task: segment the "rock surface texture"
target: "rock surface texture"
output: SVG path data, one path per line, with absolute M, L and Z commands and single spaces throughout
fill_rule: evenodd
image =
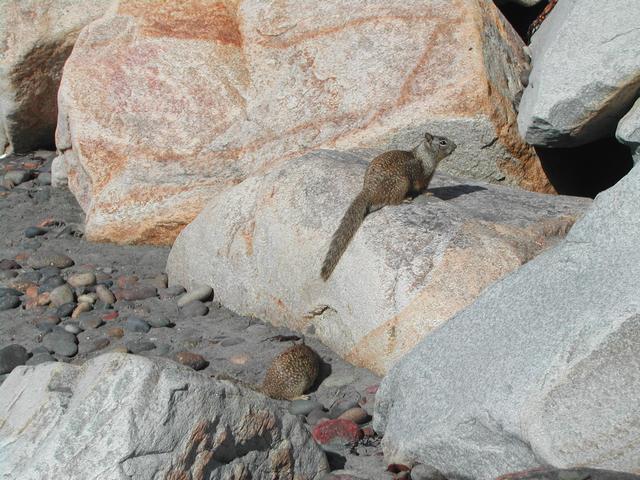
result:
M 57 118 L 57 93 L 64 63 L 70 54 L 79 32 L 83 27 L 104 13 L 115 0 L 93 0 L 89 2 L 81 0 L 3 0 L 0 10 L 0 153 L 8 149 L 18 152 L 23 152 L 53 145 Z
M 193 478 L 221 479 L 262 478 L 320 479 L 328 469 L 325 456 L 297 418 L 277 411 L 277 404 L 263 396 L 244 390 L 228 382 L 215 381 L 169 361 L 122 354 L 107 354 L 91 360 L 80 366 L 52 363 L 31 367 L 17 367 L 0 387 L 0 478 L 139 479 L 166 478 L 172 479 Z
M 427 461 L 448 476 L 487 479 L 512 471 L 548 464 L 559 468 L 577 465 L 635 473 L 640 470 L 637 441 L 640 435 L 640 353 L 640 296 L 636 285 L 640 272 L 640 252 L 637 247 L 638 213 L 640 209 L 640 167 L 636 166 L 623 180 L 597 197 L 593 207 L 572 229 L 563 242 L 486 290 L 473 304 L 427 338 L 398 364 L 383 381 L 376 397 L 374 428 L 384 434 L 385 457 L 394 461 Z
M 171 283 L 187 286 L 211 285 L 218 301 L 235 311 L 304 332 L 312 324 L 321 341 L 352 363 L 383 373 L 422 338 L 470 303 L 488 285 L 520 266 L 567 232 L 577 216 L 590 204 L 589 200 L 532 193 L 511 188 L 461 180 L 444 174 L 436 174 L 431 190 L 433 196 L 420 196 L 410 204 L 384 208 L 367 217 L 327 283 L 320 280 L 320 267 L 326 253 L 330 239 L 348 205 L 360 189 L 367 163 L 375 154 L 369 151 L 340 152 L 323 150 L 293 160 L 261 178 L 254 177 L 218 196 L 178 237 L 169 256 L 167 268 Z
M 519 130 L 527 142 L 541 146 L 572 147 L 595 141 L 601 138 L 613 136 L 619 119 L 630 109 L 640 90 L 640 31 L 637 20 L 640 15 L 640 3 L 636 0 L 564 0 L 558 3 L 532 38 L 531 45 L 533 67 L 519 107 L 518 122 Z
M 637 163 L 640 161 L 640 100 L 637 100 L 631 109 L 619 122 L 616 132 L 616 136 L 619 141 L 629 146 L 633 156 L 634 162 Z
M 60 111 L 55 143 L 65 156 L 54 164 L 53 178 L 68 168 L 69 185 L 86 213 L 86 237 L 91 240 L 131 243 L 169 244 L 211 198 L 250 176 L 263 174 L 288 159 L 317 148 L 394 147 L 410 148 L 426 130 L 452 137 L 459 147 L 448 165 L 449 172 L 495 182 L 516 184 L 535 191 L 552 191 L 535 153 L 518 135 L 513 100 L 521 89 L 520 74 L 527 64 L 520 40 L 490 0 L 418 0 L 315 1 L 287 2 L 206 0 L 177 2 L 158 0 L 120 0 L 118 8 L 84 29 L 64 70 L 59 97 Z

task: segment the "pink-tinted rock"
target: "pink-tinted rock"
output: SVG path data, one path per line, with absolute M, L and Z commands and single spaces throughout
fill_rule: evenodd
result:
M 71 51 L 80 30 L 91 21 L 99 17 L 114 0 L 2 0 L 0 11 L 0 101 L 2 108 L 0 115 L 0 154 L 6 150 L 20 152 L 30 151 L 43 146 L 52 148 L 57 119 L 57 93 L 63 66 Z
M 445 168 L 455 173 L 547 192 L 551 189 L 534 150 L 522 142 L 515 127 L 514 99 L 521 88 L 519 77 L 526 64 L 521 41 L 490 1 L 451 0 L 444 5 L 441 0 L 389 0 L 355 8 L 347 1 L 260 2 L 228 0 L 191 0 L 172 3 L 162 0 L 121 0 L 117 8 L 84 29 L 64 69 L 59 95 L 60 112 L 55 142 L 62 155 L 53 167 L 67 173 L 69 186 L 86 213 L 86 235 L 89 240 L 170 244 L 183 227 L 193 219 L 205 203 L 250 176 L 262 174 L 287 159 L 318 148 L 391 147 L 409 148 L 426 129 L 451 135 L 459 146 Z
M 314 439 L 319 443 L 325 445 L 335 441 L 346 442 L 357 442 L 362 436 L 362 430 L 352 421 L 344 419 L 330 419 L 319 423 L 313 428 L 312 433 Z
M 207 367 L 208 363 L 203 356 L 192 352 L 183 351 L 183 352 L 177 352 L 174 358 L 177 362 L 190 367 L 196 370 L 201 370 Z

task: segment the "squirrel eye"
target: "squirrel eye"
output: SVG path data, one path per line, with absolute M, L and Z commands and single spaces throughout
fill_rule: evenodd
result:
M 440 140 L 439 144 L 442 146 L 445 146 L 447 144 L 446 140 Z

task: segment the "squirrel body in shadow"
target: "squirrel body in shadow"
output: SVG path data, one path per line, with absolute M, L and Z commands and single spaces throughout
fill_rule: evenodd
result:
M 426 190 L 439 163 L 456 149 L 456 144 L 448 138 L 425 133 L 423 140 L 411 151 L 396 150 L 384 152 L 373 159 L 366 170 L 362 189 L 348 208 L 332 238 L 329 249 L 321 269 L 321 278 L 326 281 L 331 275 L 351 240 L 367 215 L 386 205 L 398 205 L 409 197 L 413 198 Z

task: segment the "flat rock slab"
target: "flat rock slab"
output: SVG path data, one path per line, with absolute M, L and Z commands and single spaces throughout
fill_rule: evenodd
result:
M 518 124 L 520 132 L 528 143 L 542 146 L 573 147 L 603 138 L 613 136 L 618 122 L 632 106 L 640 91 L 640 31 L 637 20 L 640 16 L 640 3 L 636 0 L 562 0 L 557 3 L 540 28 L 532 37 L 531 46 L 533 67 L 519 107 Z
M 353 4 L 339 0 L 284 2 L 209 0 L 170 3 L 163 0 L 127 0 L 84 29 L 64 69 L 59 96 L 60 113 L 55 142 L 62 155 L 53 165 L 53 176 L 66 171 L 70 187 L 86 214 L 86 238 L 110 242 L 170 244 L 210 199 L 252 175 L 260 175 L 290 159 L 317 148 L 392 147 L 410 148 L 427 130 L 451 136 L 459 146 L 448 165 L 452 173 L 548 192 L 551 188 L 533 149 L 524 143 L 517 132 L 514 99 L 521 89 L 519 75 L 527 65 L 521 40 L 490 1 L 444 0 L 390 0 Z
M 326 284 L 318 274 L 331 237 L 348 205 L 361 187 L 366 164 L 376 153 L 369 151 L 347 152 L 319 151 L 291 161 L 262 178 L 251 178 L 212 201 L 178 238 L 171 251 L 166 269 L 171 283 L 185 286 L 208 285 L 214 288 L 217 300 L 232 310 L 305 332 L 312 324 L 320 340 L 349 361 L 382 374 L 420 340 L 474 300 L 485 287 L 526 262 L 564 235 L 588 204 L 590 200 L 540 194 L 459 179 L 441 173 L 435 177 L 429 196 L 423 195 L 409 204 L 384 208 L 368 216 Z
M 636 166 L 617 184 L 597 197 L 593 206 L 574 227 L 563 242 L 487 289 L 474 303 L 420 343 L 382 381 L 375 400 L 374 428 L 382 434 L 386 460 L 402 463 L 409 460 L 431 464 L 447 476 L 489 479 L 508 472 L 543 466 L 583 465 L 632 473 L 640 471 L 638 440 L 640 433 L 640 293 L 636 282 L 640 275 L 640 251 L 637 247 L 640 205 L 640 166 Z
M 252 478 L 294 478 L 318 480 L 329 470 L 325 456 L 298 419 L 280 410 L 277 403 L 260 394 L 240 389 L 232 383 L 212 380 L 174 362 L 123 354 L 108 354 L 94 358 L 79 367 L 60 363 L 47 363 L 32 367 L 18 367 L 0 386 L 0 463 L 0 478 L 24 478 L 111 479 L 200 478 L 204 471 L 207 479 Z

